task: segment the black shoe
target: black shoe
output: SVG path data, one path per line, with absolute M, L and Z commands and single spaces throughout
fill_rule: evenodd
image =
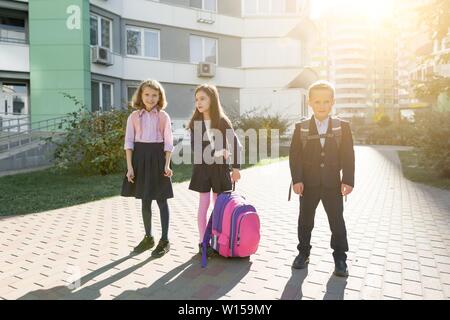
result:
M 335 269 L 334 273 L 336 276 L 343 277 L 347 277 L 348 275 L 348 270 L 346 262 L 343 260 L 338 260 L 336 261 L 335 262 Z
M 292 267 L 296 269 L 302 269 L 306 268 L 306 267 L 309 262 L 309 256 L 305 257 L 304 255 L 300 254 L 295 258 L 295 259 L 293 263 Z
M 208 243 L 207 248 L 207 257 L 211 257 L 217 254 L 216 253 L 216 252 Z M 203 244 L 199 243 L 199 254 L 202 255 L 202 245 Z
M 160 240 L 157 246 L 152 252 L 152 257 L 161 257 L 167 253 L 170 249 L 170 244 L 168 240 Z
M 138 254 L 150 249 L 154 246 L 154 238 L 150 236 L 150 237 L 146 235 L 142 241 L 134 248 L 133 252 Z

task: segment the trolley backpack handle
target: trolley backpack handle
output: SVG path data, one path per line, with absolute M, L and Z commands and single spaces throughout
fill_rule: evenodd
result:
M 291 194 L 293 186 L 293 182 L 291 181 L 289 188 L 288 199 L 289 202 L 291 199 Z
M 210 241 L 212 234 L 212 219 L 214 211 L 213 212 L 210 217 L 206 228 L 202 243 L 202 255 L 201 264 L 202 268 L 205 268 L 207 264 L 207 246 Z

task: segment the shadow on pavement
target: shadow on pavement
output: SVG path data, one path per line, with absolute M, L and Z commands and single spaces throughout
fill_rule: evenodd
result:
M 45 300 L 68 299 L 94 299 L 100 297 L 100 289 L 124 277 L 138 269 L 153 259 L 151 257 L 142 262 L 101 281 L 95 283 L 78 291 L 74 292 L 76 290 L 85 283 L 90 281 L 101 274 L 108 271 L 113 268 L 131 258 L 135 256 L 134 254 L 129 254 L 129 255 L 102 267 L 74 281 L 70 285 L 64 286 L 59 286 L 52 288 L 33 291 L 26 294 L 17 300 Z
M 186 299 L 192 300 L 199 299 L 218 299 L 234 288 L 249 271 L 251 266 L 249 259 L 227 259 L 219 257 L 210 260 L 206 269 L 201 268 L 199 256 L 194 256 L 189 260 L 166 273 L 147 288 L 135 290 L 128 290 L 121 293 L 116 299 L 169 299 L 173 300 Z M 151 261 L 157 259 L 151 257 L 141 262 L 93 284 L 79 289 L 83 285 L 101 274 L 111 269 L 135 255 L 131 254 L 102 267 L 74 281 L 69 285 L 65 285 L 29 292 L 17 300 L 92 300 L 101 297 L 100 290 L 131 274 Z
M 326 291 L 325 296 L 324 294 L 323 300 L 342 300 L 344 299 L 344 295 L 345 289 L 347 285 L 347 278 L 342 277 L 338 277 L 332 274 L 327 284 Z
M 201 267 L 199 256 L 195 255 L 189 260 L 173 269 L 165 274 L 147 288 L 143 288 L 136 290 L 126 290 L 115 299 L 150 299 L 193 300 L 215 300 L 222 297 L 236 286 L 249 271 L 252 263 L 247 258 L 239 259 L 228 259 L 220 257 L 215 257 L 209 260 L 206 268 Z
M 302 290 L 302 285 L 304 281 L 308 274 L 308 266 L 304 269 L 299 270 L 292 268 L 291 270 L 292 272 L 291 277 L 286 284 L 286 285 L 280 298 L 282 300 L 298 300 L 302 299 L 303 295 Z

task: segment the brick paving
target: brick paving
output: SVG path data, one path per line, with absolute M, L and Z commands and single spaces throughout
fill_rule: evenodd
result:
M 114 197 L 81 205 L 44 212 L 0 219 L 0 299 L 172 299 L 181 300 L 216 299 L 450 299 L 450 192 L 407 181 L 402 175 L 399 160 L 393 147 L 356 147 L 356 187 L 345 204 L 345 215 L 350 250 L 348 254 L 349 278 L 339 278 L 332 275 L 334 268 L 328 222 L 321 203 L 317 211 L 312 240 L 311 262 L 306 270 L 290 269 L 296 255 L 298 207 L 298 199 L 287 201 L 287 193 L 290 180 L 287 161 L 252 168 L 242 171 L 242 179 L 237 188 L 259 211 L 261 222 L 261 241 L 257 254 L 245 259 L 228 259 L 217 257 L 209 260 L 208 268 L 202 270 L 197 250 L 196 193 L 189 190 L 187 182 L 174 185 L 175 198 L 168 201 L 171 211 L 169 235 L 172 247 L 170 253 L 159 259 L 152 259 L 149 251 L 139 255 L 130 255 L 130 251 L 141 239 L 144 233 L 139 201 L 130 198 Z M 153 234 L 157 240 L 161 234 L 158 207 L 154 203 Z

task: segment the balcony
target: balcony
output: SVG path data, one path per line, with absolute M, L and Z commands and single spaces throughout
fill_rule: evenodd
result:
M 139 0 L 127 1 L 126 5 L 123 5 L 122 12 L 122 18 L 138 21 L 150 21 L 153 23 L 194 30 L 198 30 L 215 33 L 239 37 L 242 37 L 245 28 L 242 18 L 223 15 L 195 8 L 161 3 L 157 1 Z
M 365 103 L 336 103 L 335 106 L 336 109 L 364 109 L 370 107 Z
M 365 93 L 336 93 L 335 99 L 367 99 L 367 94 Z
M 124 57 L 121 69 L 118 76 L 124 79 L 136 80 L 148 78 L 148 73 L 151 69 L 152 77 L 162 82 L 185 84 L 200 84 L 206 81 L 205 79 L 197 77 L 197 64 L 155 60 L 146 59 L 131 57 Z M 217 67 L 215 77 L 211 79 L 216 85 L 220 86 L 236 88 L 244 87 L 244 71 L 239 69 L 231 68 Z
M 335 68 L 336 70 L 345 69 L 361 69 L 365 70 L 369 67 L 367 65 L 363 64 L 340 64 L 336 63 Z
M 337 73 L 335 76 L 335 78 L 336 80 L 341 79 L 348 79 L 367 80 L 367 75 L 363 73 L 340 73 L 342 74 Z
M 336 84 L 335 87 L 337 89 L 366 89 L 367 87 L 367 85 L 362 83 L 347 83 L 343 84 Z
M 370 58 L 368 56 L 358 52 L 354 53 L 340 52 L 332 52 L 332 56 L 334 57 L 336 61 L 340 60 L 344 60 L 357 59 L 364 61 L 368 61 Z
M 349 34 L 343 33 L 341 34 L 337 34 L 333 35 L 332 42 L 338 44 L 344 42 L 360 42 L 365 40 L 366 38 L 366 36 L 364 34 L 360 33 L 361 34 L 355 33 Z
M 362 44 L 357 42 L 356 43 L 338 44 L 332 45 L 330 49 L 334 51 L 345 50 L 351 50 L 364 51 L 368 51 L 368 48 Z

